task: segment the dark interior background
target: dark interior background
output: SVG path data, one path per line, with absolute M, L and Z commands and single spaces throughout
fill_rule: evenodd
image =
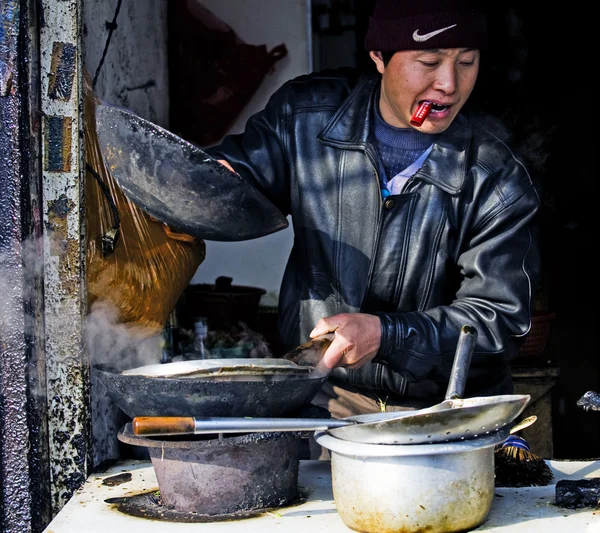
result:
M 553 6 L 549 3 L 500 1 L 487 3 L 491 48 L 483 53 L 480 76 L 471 101 L 510 125 L 531 172 L 539 184 L 543 207 L 540 213 L 542 276 L 536 299 L 536 307 L 555 312 L 543 357 L 524 363 L 539 367 L 550 366 L 558 368 L 559 376 L 551 393 L 555 458 L 588 458 L 600 456 L 600 412 L 586 412 L 575 404 L 587 390 L 599 391 L 600 360 L 597 355 L 595 314 L 596 294 L 594 251 L 598 226 L 595 148 L 595 134 L 591 128 L 594 115 L 592 77 L 596 65 L 595 45 L 588 21 L 597 20 L 598 8 L 584 7 L 581 1 Z M 363 69 L 372 69 L 372 64 L 362 45 L 374 0 L 355 0 L 323 1 L 315 0 L 313 4 L 313 28 L 316 43 L 316 67 L 340 66 L 333 63 L 347 63 Z M 348 45 L 348 30 L 355 35 L 354 49 Z M 337 33 L 340 50 L 335 53 Z

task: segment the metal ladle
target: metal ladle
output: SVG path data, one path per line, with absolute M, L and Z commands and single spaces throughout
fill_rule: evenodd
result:
M 368 444 L 415 444 L 436 443 L 471 438 L 495 432 L 512 422 L 523 410 L 530 399 L 530 395 L 507 395 L 462 399 L 466 384 L 466 380 L 477 338 L 477 331 L 471 325 L 464 325 L 461 329 L 445 400 L 431 407 L 415 411 L 379 413 L 355 416 L 344 419 L 357 424 L 328 429 L 330 434 L 339 439 Z

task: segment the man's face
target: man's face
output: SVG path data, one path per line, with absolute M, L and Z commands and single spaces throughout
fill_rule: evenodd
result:
M 382 75 L 380 109 L 383 119 L 392 126 L 403 128 L 414 128 L 429 134 L 441 133 L 447 129 L 469 97 L 474 87 L 479 70 L 480 50 L 462 48 L 450 49 L 396 51 L 386 67 L 379 52 L 371 51 L 370 55 Z M 410 125 L 410 119 L 419 106 L 423 101 L 430 101 L 433 105 L 430 112 L 420 128 Z

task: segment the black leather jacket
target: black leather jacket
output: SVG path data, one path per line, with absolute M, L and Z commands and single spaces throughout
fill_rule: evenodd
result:
M 280 333 L 287 349 L 305 341 L 318 319 L 344 312 L 362 312 L 380 315 L 382 327 L 382 344 L 376 359 L 359 370 L 335 369 L 332 380 L 417 399 L 439 400 L 445 394 L 460 327 L 471 323 L 479 333 L 467 383 L 466 396 L 504 394 L 513 392 L 509 363 L 530 327 L 531 304 L 540 266 L 534 235 L 534 221 L 540 199 L 527 171 L 504 141 L 496 123 L 459 114 L 448 130 L 439 136 L 423 167 L 409 180 L 402 194 L 382 199 L 370 135 L 373 99 L 380 77 L 343 70 L 300 76 L 277 89 L 264 110 L 250 118 L 243 134 L 227 137 L 220 146 L 208 150 L 214 157 L 227 159 L 240 175 L 260 189 L 285 215 L 291 214 L 294 233 L 293 248 L 284 275 L 280 295 Z

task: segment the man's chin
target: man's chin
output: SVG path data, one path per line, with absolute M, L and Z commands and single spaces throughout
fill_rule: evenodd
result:
M 427 121 L 429 122 L 424 123 L 421 127 L 415 128 L 421 132 L 427 134 L 435 135 L 436 134 L 440 134 L 447 130 L 450 125 L 452 121 L 446 121 L 435 123 Z

